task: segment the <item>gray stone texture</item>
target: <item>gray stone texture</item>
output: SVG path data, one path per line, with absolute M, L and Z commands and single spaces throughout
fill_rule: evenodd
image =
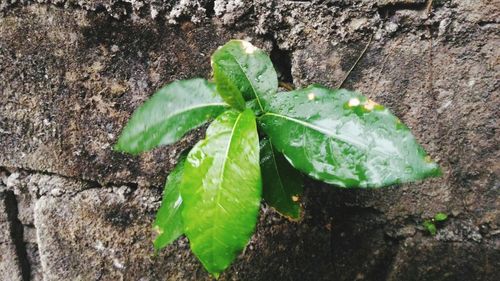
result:
M 408 125 L 428 152 L 444 169 L 443 177 L 416 183 L 375 190 L 343 190 L 308 179 L 303 200 L 306 212 L 302 222 L 289 222 L 263 204 L 257 230 L 246 250 L 219 280 L 497 280 L 500 273 L 499 186 L 499 150 L 500 0 L 464 1 L 460 0 L 408 1 L 333 0 L 292 1 L 262 0 L 92 1 L 88 0 L 28 1 L 0 0 L 0 280 L 211 280 L 189 249 L 188 240 L 182 238 L 155 256 L 153 250 L 151 224 L 160 201 L 163 181 L 176 162 L 177 156 L 203 135 L 203 128 L 191 133 L 179 143 L 134 157 L 114 152 L 110 149 L 133 110 L 162 85 L 177 79 L 210 76 L 209 55 L 230 38 L 247 39 L 270 52 L 282 81 L 302 87 L 315 82 L 335 88 L 340 85 L 364 48 L 369 44 L 366 52 L 342 86 L 361 91 L 374 100 L 387 106 Z M 437 212 L 446 212 L 450 219 L 439 225 L 436 236 L 429 235 L 421 225 Z

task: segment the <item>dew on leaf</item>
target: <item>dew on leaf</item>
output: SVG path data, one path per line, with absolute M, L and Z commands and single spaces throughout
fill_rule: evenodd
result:
M 351 107 L 358 106 L 360 104 L 360 100 L 357 98 L 351 98 L 348 103 L 348 106 Z
M 409 174 L 413 172 L 413 168 L 409 166 L 406 166 L 405 169 L 405 173 L 408 173 Z

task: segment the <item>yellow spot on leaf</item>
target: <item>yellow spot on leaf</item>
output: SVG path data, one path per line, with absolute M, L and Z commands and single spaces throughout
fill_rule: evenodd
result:
M 308 94 L 308 100 L 314 100 L 315 98 L 315 94 L 311 92 L 311 93 Z
M 360 100 L 357 98 L 351 98 L 348 103 L 348 106 L 351 107 L 358 106 L 360 104 Z
M 300 197 L 295 195 L 292 196 L 292 201 L 294 202 L 298 202 L 300 199 Z
M 154 226 L 153 231 L 157 233 L 158 236 L 162 234 L 163 234 L 163 230 L 158 226 Z
M 423 159 L 428 163 L 432 163 L 433 162 L 430 156 L 428 155 Z
M 377 107 L 378 103 L 375 102 L 370 99 L 364 104 L 364 107 L 365 109 L 370 111 L 374 109 L 376 105 Z

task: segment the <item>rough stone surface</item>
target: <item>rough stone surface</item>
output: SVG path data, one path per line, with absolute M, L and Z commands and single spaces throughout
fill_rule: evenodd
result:
M 357 89 L 388 107 L 408 125 L 425 148 L 446 172 L 442 178 L 378 190 L 342 190 L 308 179 L 303 202 L 307 213 L 300 223 L 288 222 L 264 205 L 257 230 L 248 247 L 228 271 L 221 276 L 222 280 L 496 280 L 500 270 L 499 190 L 500 182 L 498 117 L 500 65 L 499 1 L 409 1 L 333 0 L 293 1 L 241 0 L 113 1 L 22 1 L 0 0 L 0 168 L 0 280 L 185 280 L 211 280 L 189 251 L 188 240 L 182 238 L 157 255 L 153 255 L 151 223 L 160 201 L 162 182 L 179 154 L 203 134 L 203 129 L 195 131 L 178 144 L 134 157 L 113 152 L 111 146 L 133 110 L 164 83 L 189 77 L 210 75 L 209 54 L 230 38 L 244 38 L 269 51 L 282 80 L 300 87 L 313 83 Z M 428 235 L 421 223 L 438 212 L 446 212 L 450 219 L 439 225 L 436 236 Z M 368 43 L 367 51 L 345 81 L 345 77 Z
M 64 194 L 58 197 L 48 196 L 43 196 L 37 200 L 34 211 L 36 220 L 35 225 L 40 242 L 40 257 L 43 268 L 44 280 L 96 280 L 100 278 L 104 280 L 120 280 L 126 276 L 130 280 L 139 280 L 143 277 L 150 277 L 147 272 L 154 272 L 154 268 L 162 268 L 153 262 L 149 226 L 153 213 L 148 206 L 154 206 L 149 198 L 153 198 L 150 190 L 145 189 L 134 192 L 126 187 L 118 188 L 108 188 L 85 189 L 78 193 L 72 195 Z M 51 189 L 64 189 L 63 185 L 54 184 Z M 61 180 L 63 184 L 67 181 Z

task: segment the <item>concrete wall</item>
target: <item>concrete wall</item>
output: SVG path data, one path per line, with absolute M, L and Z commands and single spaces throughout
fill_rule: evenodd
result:
M 153 255 L 151 223 L 160 202 L 163 181 L 183 149 L 191 145 L 204 134 L 203 129 L 193 132 L 178 144 L 133 157 L 113 152 L 111 147 L 132 111 L 162 85 L 176 79 L 210 76 L 209 55 L 230 38 L 247 39 L 270 53 L 282 80 L 300 87 L 313 83 L 337 87 L 372 37 L 366 53 L 344 84 L 387 106 L 409 126 L 428 152 L 444 169 L 444 177 L 378 190 L 345 190 L 308 180 L 303 202 L 307 213 L 300 223 L 288 222 L 264 205 L 257 231 L 246 250 L 220 280 L 496 280 L 500 270 L 499 189 L 499 114 L 500 2 L 483 0 L 334 0 L 314 1 L 238 0 L 201 1 L 81 0 L 31 1 L 0 0 L 0 280 L 210 280 L 209 276 L 190 252 L 187 239 L 183 238 L 157 255 Z M 436 236 L 428 235 L 420 224 L 437 212 L 446 212 L 450 218 L 439 228 Z

